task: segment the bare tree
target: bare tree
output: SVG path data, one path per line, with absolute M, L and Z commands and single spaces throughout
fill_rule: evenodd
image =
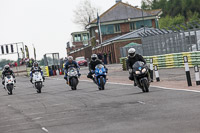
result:
M 85 1 L 81 1 L 78 6 L 76 10 L 74 12 L 74 23 L 78 24 L 79 25 L 84 29 L 85 29 L 85 26 L 91 22 L 88 22 L 94 20 L 97 16 L 96 17 L 98 9 L 95 7 L 93 7 L 90 1 L 91 0 L 83 0 Z

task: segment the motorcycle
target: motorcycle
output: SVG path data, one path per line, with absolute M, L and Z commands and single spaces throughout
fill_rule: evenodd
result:
M 41 74 L 41 72 L 37 71 L 33 73 L 32 82 L 33 85 L 34 83 L 34 88 L 36 88 L 37 92 L 37 93 L 41 93 L 41 90 L 43 86 L 43 78 Z
M 7 75 L 6 77 L 5 75 L 4 82 L 5 80 L 4 87 L 7 91 L 8 93 L 8 95 L 12 95 L 13 94 L 14 84 L 15 83 L 14 80 L 13 76 L 9 75 Z
M 93 79 L 94 83 L 98 85 L 96 86 L 98 86 L 99 90 L 104 90 L 105 89 L 106 79 L 106 70 L 104 66 L 105 65 L 99 64 L 97 65 L 96 65 L 94 74 Z
M 139 61 L 138 61 L 134 63 L 132 69 L 135 82 L 138 87 L 142 89 L 143 92 L 149 92 L 150 81 L 149 78 L 149 69 L 147 65 L 143 62 Z
M 67 80 L 69 84 L 69 86 L 70 86 L 72 90 L 76 90 L 77 88 L 77 86 L 79 82 L 78 78 L 79 78 L 77 69 L 73 67 L 70 67 L 68 70 L 68 75 L 67 73 L 68 77 L 67 75 Z

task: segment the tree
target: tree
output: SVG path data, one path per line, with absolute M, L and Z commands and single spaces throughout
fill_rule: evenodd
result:
M 91 21 L 95 19 L 97 14 L 98 9 L 92 5 L 91 4 L 90 0 L 85 0 L 80 2 L 78 7 L 77 8 L 74 12 L 74 23 L 78 24 L 79 25 L 84 29 L 85 29 L 86 25 L 88 25 L 90 22 Z
M 0 68 L 2 68 L 9 63 L 15 62 L 13 60 L 1 59 L 0 62 Z

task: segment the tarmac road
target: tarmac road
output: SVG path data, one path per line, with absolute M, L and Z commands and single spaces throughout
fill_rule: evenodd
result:
M 78 86 L 78 90 L 72 92 L 70 89 L 64 82 L 63 77 L 60 76 L 55 78 L 47 78 L 41 94 L 37 94 L 36 91 L 29 82 L 29 78 L 21 77 L 17 77 L 16 90 L 13 91 L 14 95 L 8 96 L 1 86 L 0 95 L 0 133 L 43 133 L 47 132 L 52 133 L 134 133 L 200 133 L 200 108 L 199 110 L 200 102 L 200 93 L 196 92 L 190 92 L 179 90 L 168 90 L 151 87 L 149 93 L 141 93 L 140 89 L 131 85 L 119 84 L 106 84 L 106 90 L 100 92 L 94 83 L 86 81 L 81 81 Z

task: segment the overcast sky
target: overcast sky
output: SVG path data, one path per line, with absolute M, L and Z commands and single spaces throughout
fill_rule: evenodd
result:
M 17 42 L 24 42 L 24 44 L 28 46 L 30 52 L 30 56 L 33 57 L 33 50 L 32 43 L 35 46 L 37 54 L 37 59 L 41 59 L 45 53 L 59 52 L 61 57 L 66 57 L 66 42 L 71 40 L 71 32 L 79 31 L 81 30 L 79 26 L 73 23 L 73 11 L 77 9 L 78 5 L 82 0 L 0 0 L 0 45 L 5 44 Z M 92 4 L 96 7 L 100 8 L 101 12 L 102 13 L 108 9 L 115 4 L 115 0 L 90 0 Z M 134 6 L 141 6 L 141 0 L 122 0 L 123 2 L 127 2 Z M 0 59 L 4 58 L 8 58 L 8 56 L 0 56 Z M 12 55 L 11 58 L 17 58 L 17 55 Z

